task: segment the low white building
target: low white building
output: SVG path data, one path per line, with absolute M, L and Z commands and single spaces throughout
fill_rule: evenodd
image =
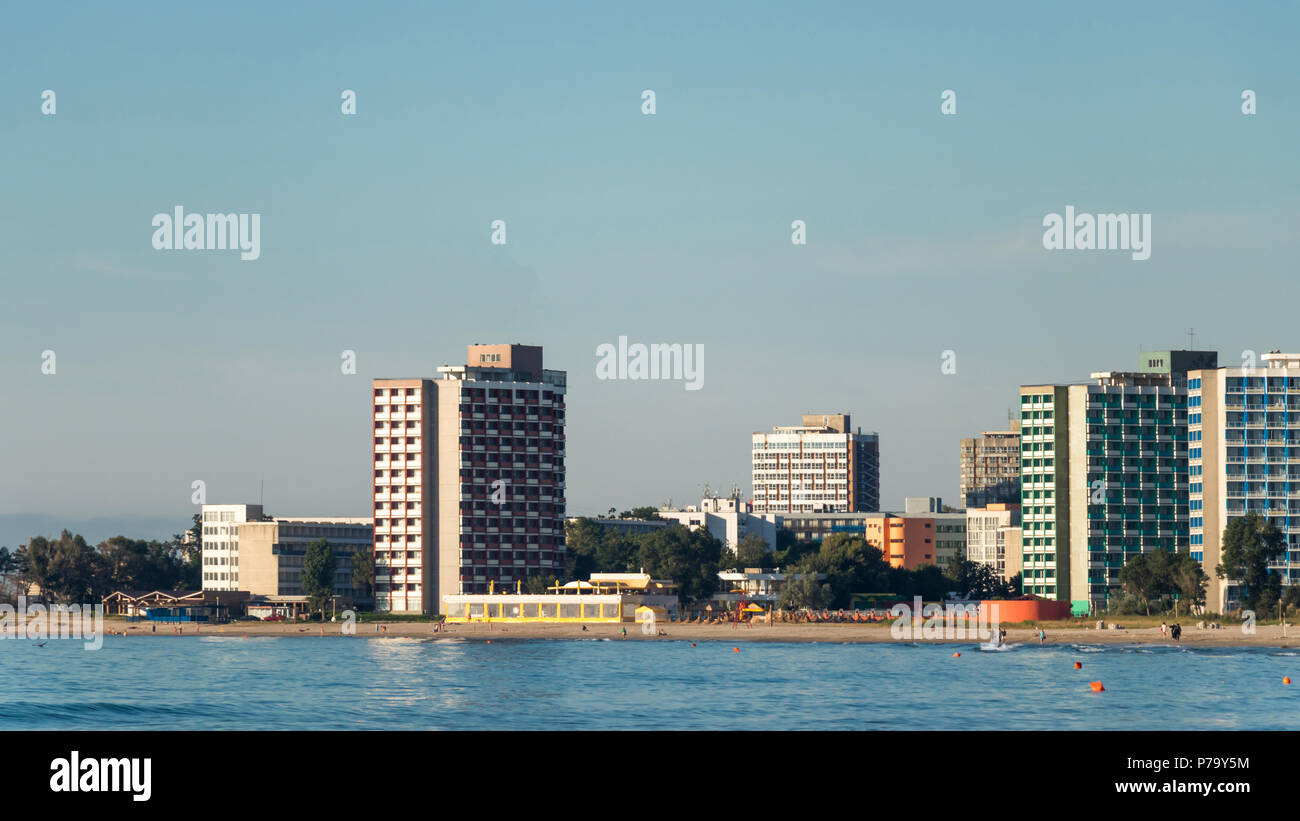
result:
M 734 552 L 739 541 L 749 534 L 755 534 L 764 539 L 770 551 L 776 549 L 777 533 L 782 526 L 782 517 L 776 514 L 754 514 L 750 503 L 734 498 L 710 497 L 702 500 L 699 506 L 688 506 L 685 510 L 662 509 L 657 512 L 660 518 L 680 523 L 692 530 L 703 528 L 724 544 L 727 550 Z
M 766 607 L 776 606 L 786 582 L 803 578 L 801 574 L 785 574 L 778 568 L 769 571 L 761 568 L 746 568 L 742 571 L 724 571 L 717 574 L 722 583 L 719 592 L 714 595 L 713 599 L 729 606 L 737 602 L 742 595 L 750 602 Z M 826 574 L 818 574 L 818 580 L 826 579 Z

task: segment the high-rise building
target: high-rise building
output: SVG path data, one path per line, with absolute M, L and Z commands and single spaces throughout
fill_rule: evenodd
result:
M 1260 356 L 1265 366 L 1192 370 L 1188 375 L 1190 549 L 1193 557 L 1201 561 L 1208 577 L 1207 604 L 1210 610 L 1224 614 L 1238 597 L 1237 584 L 1218 578 L 1215 571 L 1220 562 L 1223 530 L 1235 519 L 1251 512 L 1270 520 L 1286 535 L 1286 552 L 1270 566 L 1270 572 L 1280 574 L 1284 585 L 1300 584 L 1300 354 L 1273 352 Z
M 960 489 L 961 507 L 976 508 L 999 503 L 1018 503 L 1020 499 L 1020 419 L 1010 421 L 1007 430 L 984 430 L 979 437 L 960 439 Z
M 879 436 L 875 433 L 851 432 L 849 414 L 805 414 L 801 426 L 778 426 L 769 434 L 755 432 L 752 436 L 753 513 L 869 512 L 879 510 Z
M 1201 351 L 1161 351 L 1141 353 L 1142 371 L 1092 373 L 1095 383 L 1071 385 L 1030 385 L 1021 387 L 1021 453 L 1022 571 L 1025 592 L 1072 603 L 1075 615 L 1104 608 L 1119 586 L 1118 572 L 1132 556 L 1158 549 L 1176 551 L 1189 546 L 1187 367 L 1217 362 L 1217 353 Z
M 1018 569 L 1008 572 L 1006 539 L 1009 531 L 1020 526 L 1020 507 L 1018 503 L 990 503 L 986 507 L 966 508 L 966 558 L 970 561 L 989 565 L 1001 578 L 1010 579 Z
M 486 593 L 492 583 L 498 588 L 533 575 L 560 575 L 564 566 L 565 408 L 566 374 L 544 369 L 541 346 L 503 345 L 468 345 L 466 365 L 438 367 L 435 379 L 377 379 L 373 384 L 375 600 L 377 609 L 398 612 L 445 612 L 443 595 Z

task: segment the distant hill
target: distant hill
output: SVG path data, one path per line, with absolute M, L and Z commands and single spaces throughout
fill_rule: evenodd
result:
M 114 536 L 126 536 L 131 538 L 149 540 L 165 540 L 178 533 L 182 533 L 192 525 L 192 519 L 186 515 L 171 517 L 153 517 L 128 515 L 95 517 L 61 517 L 53 515 L 20 513 L 22 514 L 0 514 L 0 545 L 15 549 L 26 543 L 34 536 L 57 537 L 64 528 L 84 537 L 88 543 L 94 544 Z

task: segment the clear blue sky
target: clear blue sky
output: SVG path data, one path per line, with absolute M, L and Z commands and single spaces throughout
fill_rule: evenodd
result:
M 908 495 L 957 496 L 959 438 L 1002 423 L 1021 383 L 1083 380 L 1091 370 L 1133 368 L 1140 348 L 1186 347 L 1188 326 L 1230 362 L 1244 349 L 1300 349 L 1295 323 L 1298 182 L 1297 5 L 1286 3 L 1015 4 L 531 3 L 424 4 L 43 4 L 8 8 L 0 73 L 0 465 L 0 513 L 189 515 L 190 481 L 204 479 L 212 502 L 254 501 L 264 475 L 268 508 L 280 515 L 365 515 L 369 509 L 369 378 L 432 375 L 435 365 L 462 362 L 468 341 L 543 344 L 548 367 L 569 370 L 569 512 L 698 499 L 701 483 L 749 490 L 749 433 L 795 422 L 803 411 L 842 411 L 882 437 L 882 499 L 891 508 Z M 262 214 L 262 259 L 243 263 L 235 253 L 153 251 L 151 216 L 180 204 L 191 210 Z M 1151 212 L 1153 256 L 1044 251 L 1041 219 L 1070 205 L 1087 212 Z M 634 341 L 705 345 L 705 389 L 688 393 L 680 383 L 597 381 L 595 348 L 624 334 Z M 791 220 L 808 222 L 808 246 L 790 245 Z M 489 244 L 491 220 L 507 220 L 508 245 Z M 958 115 L 940 116 L 942 90 L 958 92 Z M 341 90 L 357 91 L 357 116 L 340 115 Z M 340 374 L 341 350 L 357 351 L 358 375 Z M 40 115 L 41 90 L 57 92 L 57 115 Z M 657 115 L 641 115 L 641 90 L 657 92 Z M 1240 93 L 1257 92 L 1258 115 L 1241 115 Z M 40 374 L 44 349 L 57 352 L 57 375 Z M 944 349 L 957 352 L 957 374 L 939 373 Z

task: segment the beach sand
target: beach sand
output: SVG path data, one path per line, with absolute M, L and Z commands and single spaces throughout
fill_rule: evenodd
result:
M 640 641 L 671 640 L 733 642 L 773 641 L 780 642 L 901 643 L 891 635 L 890 624 L 756 624 L 750 625 L 669 623 L 657 625 L 667 633 L 667 637 L 643 635 L 641 624 L 589 624 L 585 633 L 580 624 L 450 624 L 440 633 L 432 622 L 401 622 L 381 623 L 365 622 L 355 624 L 354 638 L 454 638 L 485 641 L 536 639 L 623 639 Z M 1271 647 L 1300 647 L 1300 626 L 1288 625 L 1285 637 L 1281 625 L 1257 625 L 1253 635 L 1243 633 L 1241 624 L 1223 624 L 1220 629 L 1197 629 L 1194 622 L 1184 624 L 1180 643 L 1161 635 L 1158 626 L 1117 630 L 1045 625 L 1046 644 L 1118 644 L 1177 645 L 1203 647 L 1256 646 Z M 321 637 L 322 623 L 237 622 L 225 625 L 184 624 L 183 636 L 219 636 L 238 637 L 280 636 Z M 171 624 L 158 624 L 156 633 L 147 622 L 128 623 L 124 618 L 106 617 L 105 629 L 115 635 L 125 632 L 127 637 L 177 637 Z M 1038 644 L 1038 628 L 1007 627 L 1008 644 Z M 971 644 L 980 641 L 968 633 L 967 638 L 939 639 L 916 638 L 919 643 Z M 342 622 L 323 624 L 325 636 L 344 635 Z

